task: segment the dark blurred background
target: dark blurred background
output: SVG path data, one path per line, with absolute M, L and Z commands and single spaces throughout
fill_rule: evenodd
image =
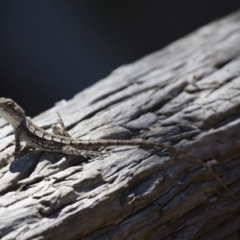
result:
M 140 0 L 136 1 L 130 0 L 112 1 L 108 0 L 76 1 L 49 0 L 33 1 L 6 0 L 0 2 L 0 96 L 13 98 L 24 108 L 29 116 L 34 116 L 51 107 L 54 103 L 63 99 L 68 99 L 93 83 L 105 77 L 114 69 L 124 64 L 130 63 L 150 53 L 160 49 L 175 40 L 218 18 L 226 15 L 240 8 L 240 0 L 183 0 L 179 1 L 163 0 Z

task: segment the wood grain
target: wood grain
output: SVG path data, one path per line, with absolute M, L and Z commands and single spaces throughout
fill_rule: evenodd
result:
M 240 11 L 216 21 L 173 43 L 161 50 L 145 57 L 131 64 L 120 67 L 103 80 L 79 93 L 68 101 L 63 100 L 50 109 L 32 119 L 34 123 L 46 129 L 58 121 L 56 111 L 60 113 L 71 135 L 76 138 L 87 139 L 109 138 L 118 139 L 142 138 L 179 147 L 190 152 L 207 163 L 217 173 L 239 200 L 235 202 L 231 197 L 211 175 L 194 161 L 174 152 L 134 147 L 112 147 L 108 149 L 111 155 L 87 160 L 83 158 L 43 152 L 35 150 L 12 163 L 8 164 L 2 159 L 8 153 L 12 152 L 13 130 L 0 118 L 0 194 L 0 235 L 1 239 L 142 239 L 240 239 L 240 98 Z

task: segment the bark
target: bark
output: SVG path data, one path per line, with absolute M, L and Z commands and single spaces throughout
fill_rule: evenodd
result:
M 132 239 L 240 239 L 240 140 L 240 11 L 216 21 L 177 41 L 163 49 L 133 63 L 119 68 L 106 78 L 75 96 L 71 100 L 58 102 L 54 107 L 34 118 L 33 122 L 47 130 L 57 120 L 56 110 L 60 113 L 73 138 L 94 139 L 104 138 L 119 139 L 142 138 L 179 147 L 191 153 L 205 162 L 216 172 L 239 201 L 236 201 L 226 192 L 210 173 L 192 159 L 177 152 L 135 147 L 112 147 L 108 149 L 110 156 L 99 157 L 88 159 L 35 150 L 8 165 L 1 159 L 0 182 L 0 239 Z M 0 119 L 0 159 L 12 151 L 13 132 L 10 126 Z

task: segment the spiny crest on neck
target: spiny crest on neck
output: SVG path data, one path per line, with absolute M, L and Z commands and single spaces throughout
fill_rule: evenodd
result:
M 25 122 L 25 114 L 23 109 L 11 99 L 9 98 L 0 98 L 0 117 L 1 117 L 10 124 L 11 124 L 14 129 L 15 129 L 22 123 L 20 122 Z

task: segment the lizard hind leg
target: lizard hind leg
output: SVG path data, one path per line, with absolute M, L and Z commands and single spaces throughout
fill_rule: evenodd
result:
M 68 132 L 62 119 L 59 113 L 57 112 L 59 119 L 58 118 L 58 123 L 59 123 L 61 127 L 59 127 L 55 124 L 51 126 L 52 130 L 55 135 L 58 135 L 71 138 L 70 134 Z
M 62 152 L 69 155 L 82 156 L 86 158 L 91 158 L 97 156 L 101 156 L 106 155 L 108 154 L 97 151 L 83 150 L 81 150 L 72 146 L 67 145 L 63 146 L 62 151 Z

